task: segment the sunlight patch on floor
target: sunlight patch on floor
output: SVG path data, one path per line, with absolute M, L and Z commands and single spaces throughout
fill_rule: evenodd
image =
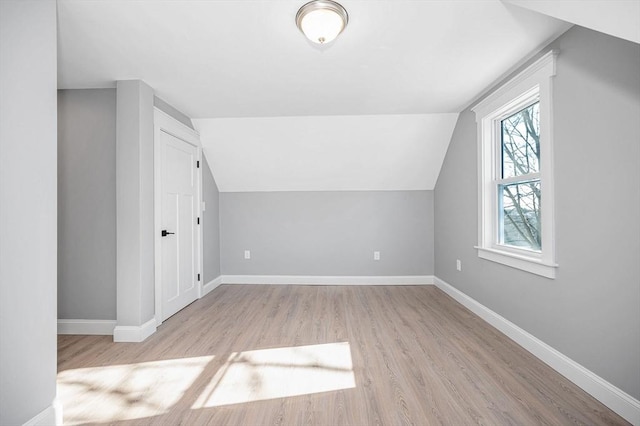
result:
M 63 371 L 58 374 L 57 385 L 58 396 L 63 404 L 64 424 L 95 423 L 137 419 L 166 413 L 183 395 L 214 357 L 209 355 L 200 357 L 176 359 L 120 365 L 76 369 Z
M 192 407 L 196 409 L 263 400 L 355 388 L 355 380 L 349 342 L 257 350 L 233 353 L 216 374 Z

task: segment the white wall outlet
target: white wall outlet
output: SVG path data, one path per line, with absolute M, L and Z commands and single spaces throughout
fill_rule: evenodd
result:
M 456 262 L 456 267 L 457 271 L 461 271 L 462 269 L 462 267 L 461 260 L 457 259 Z
M 373 254 L 373 259 L 376 260 L 380 260 L 380 252 L 378 251 L 374 251 Z
M 204 211 L 206 210 L 206 204 L 203 200 L 203 202 L 201 202 L 201 210 Z
M 251 259 L 251 254 L 250 250 L 244 250 L 244 259 L 249 260 L 247 259 Z

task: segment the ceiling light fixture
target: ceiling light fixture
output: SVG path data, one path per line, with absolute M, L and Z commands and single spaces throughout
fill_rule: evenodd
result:
M 303 5 L 296 14 L 296 24 L 303 34 L 311 41 L 318 44 L 325 44 L 330 42 L 336 38 L 344 29 L 348 22 L 348 15 L 346 9 L 341 5 L 331 0 L 314 0 Z

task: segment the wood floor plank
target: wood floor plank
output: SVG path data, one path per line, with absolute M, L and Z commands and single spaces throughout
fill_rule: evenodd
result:
M 143 343 L 113 343 L 110 336 L 80 336 L 62 335 L 58 337 L 58 385 L 66 424 L 171 425 L 458 425 L 566 424 L 623 425 L 628 423 L 434 286 L 339 286 L 223 285 L 166 321 Z M 342 354 L 348 344 L 347 364 L 322 353 Z

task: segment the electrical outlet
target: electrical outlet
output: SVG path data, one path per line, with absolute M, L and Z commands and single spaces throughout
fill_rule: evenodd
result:
M 374 260 L 380 260 L 380 253 L 379 251 L 375 251 L 374 250 L 373 255 Z
M 244 253 L 244 259 L 248 260 L 251 259 L 251 254 L 250 250 L 245 250 Z
M 457 271 L 461 271 L 462 269 L 462 267 L 461 260 L 457 259 L 456 262 L 456 267 Z

